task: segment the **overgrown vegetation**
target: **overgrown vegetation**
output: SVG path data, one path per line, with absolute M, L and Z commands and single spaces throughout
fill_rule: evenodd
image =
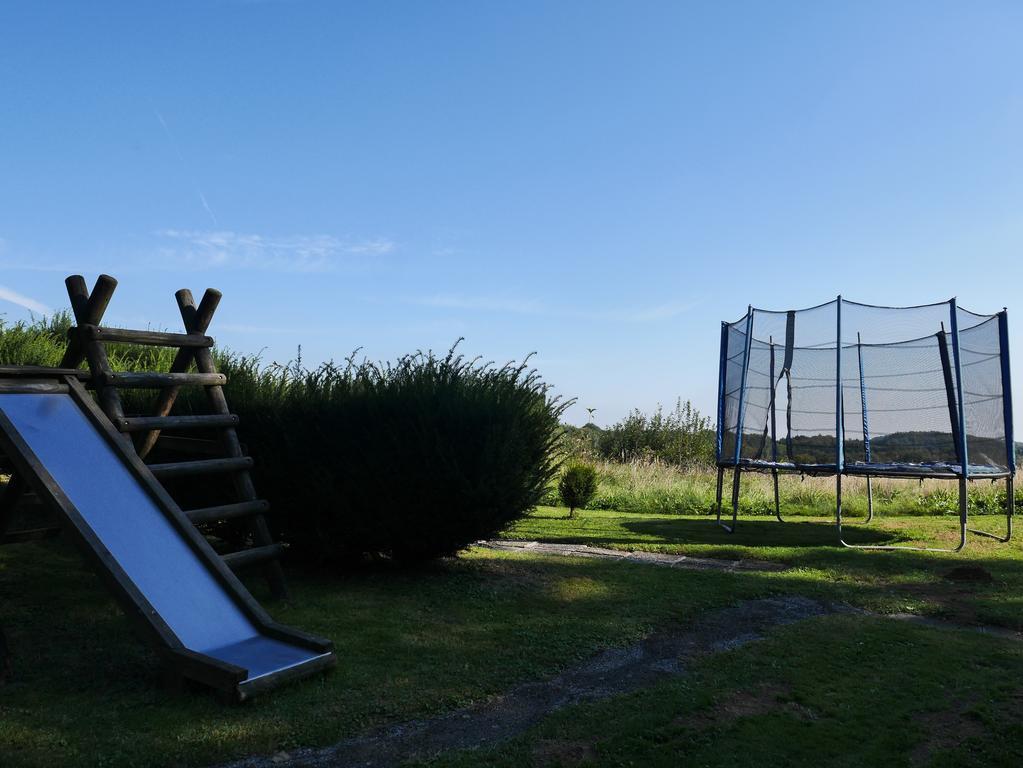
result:
M 683 469 L 656 461 L 609 462 L 596 461 L 598 488 L 587 508 L 626 512 L 684 515 L 710 515 L 715 511 L 716 469 L 703 467 Z M 944 480 L 908 480 L 878 479 L 873 481 L 874 511 L 881 515 L 958 515 L 958 492 L 954 483 Z M 835 478 L 790 475 L 780 476 L 780 500 L 783 515 L 796 517 L 829 515 L 834 513 Z M 774 515 L 773 485 L 770 475 L 744 472 L 741 483 L 740 514 L 761 516 Z M 971 514 L 997 514 L 1005 510 L 1005 482 L 976 481 L 969 485 L 969 505 Z M 866 482 L 862 477 L 843 478 L 843 508 L 854 517 L 867 513 Z M 553 484 L 543 499 L 546 505 L 558 505 L 559 497 Z M 727 472 L 724 505 L 729 506 L 731 473 Z M 1023 504 L 1023 490 L 1016 488 L 1017 505 Z
M 230 404 L 242 420 L 242 436 L 258 461 L 258 486 L 276 510 L 281 536 L 306 563 L 341 564 L 368 554 L 415 560 L 453 554 L 473 542 L 491 536 L 536 505 L 556 476 L 558 424 L 566 403 L 550 395 L 540 376 L 525 363 L 496 366 L 465 358 L 453 350 L 444 356 L 418 352 L 385 364 L 349 361 L 342 365 L 325 364 L 313 370 L 276 366 L 262 367 L 249 358 L 228 359 L 222 365 L 231 382 Z
M 12 324 L 6 323 L 0 317 L 0 365 L 34 365 L 54 367 L 60 364 L 67 345 L 67 334 L 74 322 L 66 310 L 48 318 L 44 318 L 30 322 L 19 321 Z M 146 370 L 163 371 L 168 369 L 174 356 L 174 350 L 158 347 L 142 346 L 116 343 L 107 345 L 108 355 L 113 370 L 125 371 Z M 127 400 L 139 394 L 127 391 Z
M 595 449 L 600 458 L 611 461 L 631 462 L 640 460 L 657 461 L 674 466 L 685 467 L 710 465 L 714 459 L 714 432 L 710 419 L 703 416 L 689 401 L 679 398 L 672 410 L 665 412 L 660 405 L 650 416 L 637 409 L 616 424 L 595 434 Z

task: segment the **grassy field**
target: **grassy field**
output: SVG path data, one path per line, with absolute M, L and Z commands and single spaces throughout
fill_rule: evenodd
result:
M 546 678 L 606 647 L 626 646 L 666 623 L 685 622 L 744 598 L 797 594 L 841 601 L 882 613 L 910 612 L 1023 629 L 1023 562 L 1021 546 L 974 539 L 963 556 L 842 551 L 834 546 L 831 527 L 815 519 L 789 524 L 750 518 L 731 538 L 705 518 L 584 511 L 573 521 L 564 509 L 542 508 L 509 529 L 507 537 L 588 542 L 606 547 L 773 560 L 793 566 L 786 571 L 737 573 L 681 571 L 622 562 L 503 553 L 480 549 L 415 571 L 378 566 L 332 581 L 291 574 L 294 602 L 270 606 L 277 619 L 335 639 L 340 662 L 335 673 L 286 688 L 247 707 L 225 707 L 206 695 L 174 696 L 162 692 L 153 658 L 131 637 L 126 622 L 75 553 L 59 541 L 0 548 L 0 607 L 15 656 L 15 677 L 0 692 L 0 766 L 82 765 L 137 766 L 204 765 L 242 755 L 331 743 L 374 726 L 435 714 L 487 700 L 519 682 Z M 998 731 L 1003 755 L 1018 755 L 1023 740 L 1007 709 L 1019 705 L 1023 645 L 998 638 L 915 627 L 867 616 L 821 618 L 773 632 L 767 641 L 707 659 L 692 674 L 644 693 L 562 711 L 534 731 L 491 753 L 443 756 L 442 762 L 504 765 L 577 764 L 573 750 L 601 764 L 666 764 L 683 756 L 699 764 L 738 763 L 762 752 L 767 764 L 805 763 L 851 749 L 845 764 L 906 763 L 922 748 L 940 764 L 954 764 L 946 741 L 926 746 L 929 723 L 950 707 L 977 743 L 969 764 L 1006 765 L 982 740 Z M 861 541 L 948 541 L 953 521 L 939 517 L 901 517 L 853 534 Z M 942 575 L 961 563 L 984 567 L 993 577 L 990 583 L 951 583 Z M 731 703 L 734 692 L 754 690 L 763 702 Z
M 711 468 L 682 469 L 656 461 L 615 462 L 593 461 L 598 473 L 598 490 L 588 509 L 687 515 L 711 514 L 715 506 L 716 471 Z M 879 479 L 872 481 L 875 512 L 885 515 L 928 515 L 957 514 L 958 494 L 955 482 L 929 479 L 922 481 Z M 788 474 L 780 476 L 780 500 L 784 514 L 790 516 L 826 516 L 834 514 L 835 482 L 834 477 L 813 477 Z M 773 515 L 775 510 L 771 475 L 744 472 L 741 485 L 740 512 L 747 515 Z M 992 513 L 1003 508 L 1005 497 L 1004 482 L 995 483 L 978 481 L 970 484 L 970 511 Z M 850 515 L 863 515 L 867 509 L 866 480 L 851 476 L 843 480 L 843 506 Z M 724 495 L 726 506 L 730 505 L 731 473 L 727 472 Z M 555 488 L 547 496 L 546 503 L 559 504 Z M 1023 503 L 1023 492 L 1017 491 L 1018 500 Z

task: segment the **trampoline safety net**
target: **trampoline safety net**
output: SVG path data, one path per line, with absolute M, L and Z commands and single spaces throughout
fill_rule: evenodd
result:
M 958 307 L 955 300 L 929 305 L 900 308 L 865 305 L 840 298 L 802 311 L 769 311 L 750 307 L 746 315 L 733 323 L 722 323 L 717 430 L 718 466 L 799 471 L 810 474 L 852 474 L 927 477 L 971 476 L 1004 477 L 1015 472 L 1006 311 L 984 316 Z

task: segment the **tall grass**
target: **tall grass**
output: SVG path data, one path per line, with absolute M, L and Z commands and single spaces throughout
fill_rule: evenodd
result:
M 67 335 L 74 322 L 66 310 L 48 318 L 43 318 L 28 322 L 7 323 L 0 317 L 0 365 L 33 365 L 53 367 L 59 366 L 67 346 Z M 122 344 L 107 344 L 108 357 L 112 368 L 119 371 L 167 371 L 174 357 L 175 350 L 167 348 Z
M 627 512 L 690 515 L 714 514 L 717 472 L 712 468 L 679 468 L 663 462 L 635 460 L 630 462 L 597 461 L 598 490 L 587 508 Z M 938 479 L 910 480 L 874 479 L 872 483 L 875 512 L 882 515 L 958 515 L 958 492 L 955 483 Z M 780 506 L 784 516 L 829 516 L 835 513 L 835 477 L 781 475 L 779 483 Z M 774 515 L 773 479 L 767 474 L 744 473 L 741 480 L 740 513 L 748 515 Z M 972 512 L 991 513 L 1004 511 L 1005 487 L 1003 482 L 976 481 L 970 484 L 969 505 Z M 843 478 L 843 510 L 852 515 L 867 514 L 866 479 L 857 477 Z M 725 474 L 724 505 L 730 509 L 731 471 Z M 556 505 L 556 494 L 550 490 L 543 501 Z M 1023 495 L 1017 494 L 1018 501 L 1023 502 Z

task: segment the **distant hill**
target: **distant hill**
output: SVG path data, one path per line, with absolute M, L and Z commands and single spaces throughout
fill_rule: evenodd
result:
M 881 436 L 870 439 L 871 463 L 914 463 L 955 462 L 956 449 L 950 433 L 931 431 L 911 431 Z M 792 458 L 796 463 L 809 464 L 825 464 L 835 462 L 835 440 L 833 436 L 823 435 L 794 437 L 792 441 Z M 994 439 L 972 436 L 968 437 L 971 454 L 971 464 L 984 464 L 1004 466 L 1004 442 Z M 847 462 L 863 461 L 865 457 L 864 444 L 862 440 L 846 440 L 844 447 Z M 786 457 L 785 442 L 779 439 L 779 457 Z M 1017 456 L 1023 455 L 1023 444 L 1016 443 Z

